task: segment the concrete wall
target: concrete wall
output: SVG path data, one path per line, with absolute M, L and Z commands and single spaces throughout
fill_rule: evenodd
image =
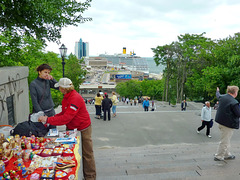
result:
M 4 67 L 0 68 L 0 125 L 9 125 L 7 124 L 13 125 L 28 120 L 29 110 L 29 99 L 28 76 L 29 72 L 28 67 L 23 67 L 20 66 L 16 67 Z

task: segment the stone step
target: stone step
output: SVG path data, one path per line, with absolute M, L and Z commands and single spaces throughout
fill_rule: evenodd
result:
M 239 166 L 240 160 L 236 159 L 231 161 L 218 162 L 213 160 L 213 154 L 215 153 L 218 143 L 208 143 L 206 144 L 179 144 L 155 146 L 140 147 L 124 148 L 102 149 L 95 150 L 95 156 L 98 180 L 105 179 L 113 179 L 111 180 L 125 179 L 129 180 L 134 179 L 195 179 L 201 178 L 214 180 L 223 178 L 238 179 L 240 171 Z M 232 144 L 232 152 L 240 154 L 238 143 Z

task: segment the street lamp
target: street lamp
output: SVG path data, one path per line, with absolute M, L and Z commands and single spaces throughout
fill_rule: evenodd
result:
M 65 63 L 64 59 L 66 55 L 67 51 L 67 49 L 65 45 L 63 43 L 60 48 L 59 47 L 61 58 L 62 56 L 62 60 L 63 72 L 63 78 L 64 76 L 64 67 Z
M 140 91 L 140 98 L 142 104 L 142 91 Z

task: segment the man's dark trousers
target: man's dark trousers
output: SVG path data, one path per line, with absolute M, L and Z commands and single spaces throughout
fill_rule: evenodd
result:
M 111 115 L 110 108 L 108 109 L 104 109 L 104 121 L 106 121 L 106 114 L 108 111 L 108 120 L 110 121 L 111 120 L 111 116 L 109 115 Z

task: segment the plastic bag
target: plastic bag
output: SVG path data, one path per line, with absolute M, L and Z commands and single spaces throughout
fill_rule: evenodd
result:
M 42 111 L 37 112 L 39 113 L 34 113 L 30 115 L 30 120 L 33 122 L 38 122 L 38 118 L 41 116 L 44 116 L 44 112 Z

